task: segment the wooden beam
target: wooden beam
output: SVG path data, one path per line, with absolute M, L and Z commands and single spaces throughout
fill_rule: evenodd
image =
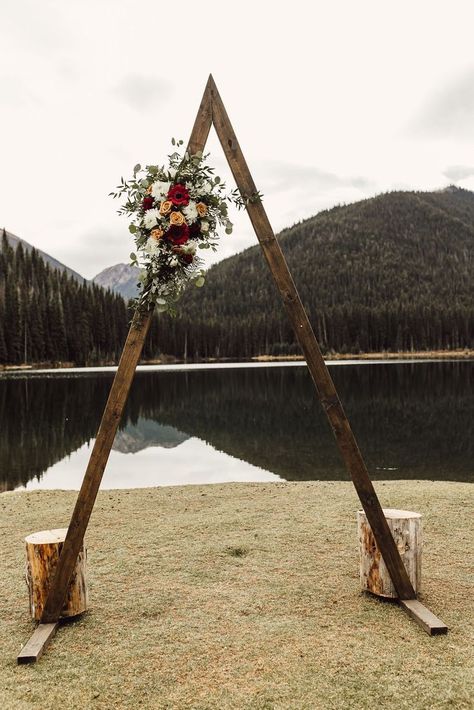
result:
M 205 147 L 212 123 L 212 105 L 211 88 L 213 84 L 212 74 L 208 79 L 198 111 L 188 144 L 187 151 L 192 155 L 203 151 Z
M 136 312 L 131 325 L 103 415 L 71 520 L 41 619 L 42 624 L 58 621 L 66 597 L 68 585 L 80 550 L 112 446 L 143 346 L 152 318 L 152 311 L 144 315 Z
M 435 635 L 446 634 L 448 630 L 447 626 L 427 608 L 416 599 L 410 600 L 400 600 L 401 607 L 430 635 Z
M 58 622 L 45 624 L 40 623 L 35 630 L 33 634 L 26 644 L 24 645 L 17 658 L 17 663 L 20 664 L 34 663 L 39 659 L 47 645 L 51 640 L 59 624 Z
M 305 356 L 315 387 L 331 426 L 343 459 L 350 474 L 386 565 L 400 599 L 415 599 L 416 595 L 390 531 L 354 436 L 321 353 L 319 346 L 279 245 L 277 241 L 261 201 L 248 201 L 247 210 L 267 262 L 283 301 L 295 333 Z M 257 190 L 216 86 L 211 76 L 209 80 L 212 99 L 212 117 L 217 134 L 242 197 L 252 199 Z
M 152 308 L 149 313 L 144 315 L 136 312 L 131 325 L 109 396 L 81 488 L 76 503 L 56 571 L 41 619 L 42 623 L 50 623 L 58 620 L 66 597 L 68 585 L 81 547 L 116 433 L 151 322 L 153 313 Z M 187 150 L 193 154 L 204 149 L 212 121 L 212 113 L 210 89 L 213 77 L 209 77 L 190 137 Z

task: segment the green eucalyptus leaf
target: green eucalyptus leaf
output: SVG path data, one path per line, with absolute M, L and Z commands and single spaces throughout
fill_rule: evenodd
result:
M 199 276 L 194 282 L 196 287 L 200 288 L 204 285 L 205 281 L 204 277 L 203 276 Z
M 130 233 L 135 234 L 137 231 L 137 226 L 135 224 L 131 224 L 130 223 L 129 228 Z

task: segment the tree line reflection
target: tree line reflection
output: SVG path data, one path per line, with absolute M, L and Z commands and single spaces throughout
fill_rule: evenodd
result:
M 306 368 L 300 367 L 137 373 L 120 427 L 122 447 L 125 433 L 128 450 L 132 451 L 152 445 L 177 446 L 188 437 L 198 437 L 217 449 L 290 480 L 345 480 L 347 476 Z M 331 372 L 372 477 L 376 479 L 412 478 L 473 481 L 474 366 L 469 362 L 436 363 L 342 366 L 331 368 Z M 110 374 L 75 376 L 32 376 L 0 380 L 0 489 L 12 489 L 40 477 L 51 466 L 95 437 L 111 383 Z M 166 435 L 161 444 L 149 422 L 166 427 Z

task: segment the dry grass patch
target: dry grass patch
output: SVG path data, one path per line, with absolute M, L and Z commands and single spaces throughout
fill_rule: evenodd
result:
M 0 504 L 2 537 L 1 576 L 1 656 L 0 689 L 1 706 L 7 710 L 69 708 L 333 708 L 471 708 L 473 693 L 473 581 L 469 567 L 473 534 L 472 488 L 467 484 L 420 482 L 376 483 L 383 506 L 417 510 L 423 514 L 425 540 L 422 600 L 451 627 L 447 636 L 429 637 L 395 605 L 359 593 L 356 515 L 358 501 L 350 483 L 238 484 L 100 492 L 88 534 L 91 609 L 81 620 L 62 627 L 38 665 L 16 667 L 15 657 L 32 630 L 28 617 L 26 588 L 22 577 L 24 562 L 23 538 L 32 531 L 67 526 L 76 494 L 56 491 L 1 495 Z

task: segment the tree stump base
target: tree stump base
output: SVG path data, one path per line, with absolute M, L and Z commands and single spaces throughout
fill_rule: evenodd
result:
M 46 530 L 31 534 L 25 538 L 26 548 L 26 580 L 29 592 L 30 611 L 33 620 L 40 621 L 65 538 L 67 533 L 67 528 L 62 529 Z M 86 611 L 88 602 L 88 593 L 86 573 L 86 552 L 83 545 L 78 557 L 69 585 L 66 600 L 59 618 L 70 618 L 78 615 Z
M 382 509 L 416 594 L 420 591 L 421 587 L 422 530 L 420 513 L 394 509 Z M 362 590 L 387 598 L 399 598 L 378 547 L 364 511 L 358 511 L 358 528 L 360 551 L 360 578 Z

